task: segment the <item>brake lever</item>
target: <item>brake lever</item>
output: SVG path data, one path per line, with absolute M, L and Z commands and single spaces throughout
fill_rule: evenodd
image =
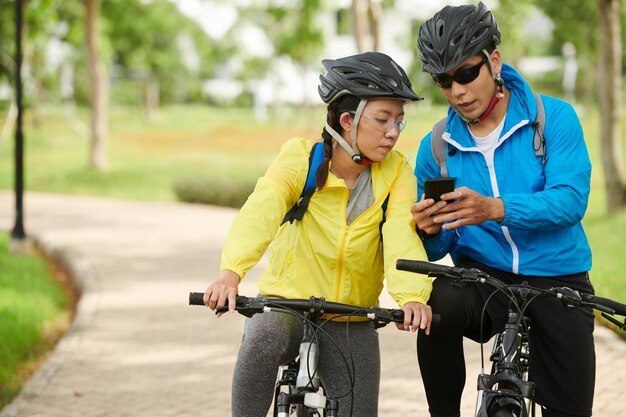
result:
M 600 311 L 603 316 L 616 314 L 613 308 L 592 301 L 593 297 L 567 287 L 559 287 L 554 289 L 558 298 L 559 298 L 565 307 L 572 308 L 579 306 L 588 306 Z M 622 329 L 622 324 L 612 318 L 608 320 Z
M 606 313 L 602 312 L 601 315 L 606 319 L 615 325 L 619 328 L 623 330 L 626 330 L 626 318 L 624 319 L 624 323 L 621 323 L 616 319 L 610 315 Z
M 449 272 L 438 271 L 436 272 L 429 272 L 429 276 L 437 278 L 437 277 L 450 278 L 454 279 L 458 282 L 476 282 L 483 283 L 490 277 L 476 268 L 469 268 L 451 267 Z
M 402 323 L 404 319 L 404 311 L 399 309 L 387 310 L 376 308 L 373 313 L 368 313 L 368 318 L 373 321 L 375 328 L 383 327 L 392 322 L 397 323 Z
M 254 298 L 249 298 L 241 296 L 236 296 L 236 311 L 240 314 L 246 317 L 250 318 L 255 314 L 263 312 L 264 310 L 266 299 Z M 215 309 L 215 314 L 223 313 L 229 311 L 229 306 L 225 305 Z
M 557 298 L 561 301 L 564 306 L 568 308 L 574 308 L 582 304 L 586 304 L 590 305 L 593 303 L 585 303 L 582 298 L 579 292 L 570 288 L 566 287 L 558 287 L 553 289 L 556 294 Z

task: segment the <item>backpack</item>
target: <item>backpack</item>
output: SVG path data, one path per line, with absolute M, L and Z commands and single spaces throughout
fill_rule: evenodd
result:
M 316 189 L 316 184 L 315 180 L 316 174 L 324 158 L 324 142 L 316 142 L 312 148 L 309 157 L 309 165 L 305 184 L 298 200 L 286 214 L 281 224 L 281 225 L 288 221 L 292 224 L 294 220 L 302 220 L 303 217 L 308 207 L 310 200 Z M 390 195 L 388 194 L 382 205 L 383 215 L 379 227 L 382 232 L 382 226 L 386 219 L 386 209 Z
M 286 214 L 281 224 L 281 225 L 288 221 L 292 224 L 294 220 L 301 220 L 308 207 L 311 198 L 316 189 L 315 175 L 324 158 L 324 142 L 316 142 L 312 148 L 309 157 L 309 166 L 304 187 L 297 202 L 294 205 Z
M 448 144 L 443 140 L 442 136 L 446 128 L 447 117 L 444 117 L 433 126 L 431 138 L 431 150 L 434 158 L 440 169 L 441 177 L 448 177 L 446 158 Z M 545 150 L 545 139 L 544 135 L 545 121 L 545 110 L 540 95 L 535 93 L 535 97 L 537 106 L 537 114 L 532 126 L 534 131 L 533 146 L 536 156 L 542 156 L 542 163 L 544 166 L 546 161 Z

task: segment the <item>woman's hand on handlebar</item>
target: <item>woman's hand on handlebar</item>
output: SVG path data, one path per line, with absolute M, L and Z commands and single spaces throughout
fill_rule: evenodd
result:
M 428 335 L 429 335 L 432 318 L 432 311 L 430 306 L 428 305 L 417 302 L 408 302 L 401 307 L 404 312 L 404 323 L 396 323 L 396 327 L 401 330 L 416 332 L 419 327 Z
M 218 307 L 224 306 L 228 300 L 229 312 L 235 312 L 236 300 L 236 296 L 238 293 L 238 286 L 241 278 L 234 272 L 229 270 L 223 270 L 220 274 L 219 278 L 210 285 L 205 291 L 203 299 L 205 305 L 214 310 Z M 224 313 L 218 313 L 217 316 L 220 316 Z

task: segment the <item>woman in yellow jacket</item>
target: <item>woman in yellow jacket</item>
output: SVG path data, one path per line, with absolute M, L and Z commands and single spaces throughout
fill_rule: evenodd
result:
M 404 103 L 418 100 L 403 69 L 385 54 L 370 52 L 335 60 L 323 60 L 326 72 L 320 76 L 319 94 L 328 105 L 327 122 L 322 135 L 325 149 L 324 160 L 316 175 L 317 188 L 301 221 L 281 223 L 286 213 L 297 201 L 304 186 L 312 143 L 297 137 L 286 143 L 232 223 L 222 254 L 220 277 L 205 290 L 204 303 L 213 309 L 228 302 L 233 312 L 239 281 L 260 259 L 269 245 L 269 266 L 258 282 L 260 293 L 267 296 L 294 298 L 324 297 L 328 301 L 364 306 L 376 306 L 386 276 L 388 291 L 405 312 L 405 321 L 397 326 L 403 330 L 430 329 L 431 311 L 427 303 L 432 283 L 427 277 L 395 270 L 395 262 L 399 257 L 427 259 L 411 221 L 410 205 L 416 201 L 414 177 L 405 157 L 393 149 L 404 125 Z M 303 330 L 302 321 L 281 313 L 266 313 L 247 318 L 233 380 L 232 407 L 234 417 L 265 417 L 271 403 L 278 366 L 296 358 Z M 380 364 L 377 332 L 369 322 L 350 323 L 350 341 L 346 340 L 345 323 L 330 322 L 324 325 L 325 334 L 320 334 L 320 379 L 328 392 L 346 393 L 350 385 L 341 355 L 327 338 L 329 334 L 345 353 L 349 344 L 355 366 L 353 399 L 339 398 L 339 416 L 375 417 L 377 413 Z M 386 219 L 382 226 L 382 237 L 380 226 L 384 213 Z M 385 214 L 382 203 L 388 198 Z

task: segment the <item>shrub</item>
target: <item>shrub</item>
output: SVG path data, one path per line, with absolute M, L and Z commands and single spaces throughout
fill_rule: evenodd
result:
M 239 208 L 244 204 L 247 198 L 254 189 L 256 181 L 251 180 L 215 178 L 207 179 L 188 179 L 177 182 L 174 186 L 174 191 L 178 200 L 183 202 L 216 205 Z

